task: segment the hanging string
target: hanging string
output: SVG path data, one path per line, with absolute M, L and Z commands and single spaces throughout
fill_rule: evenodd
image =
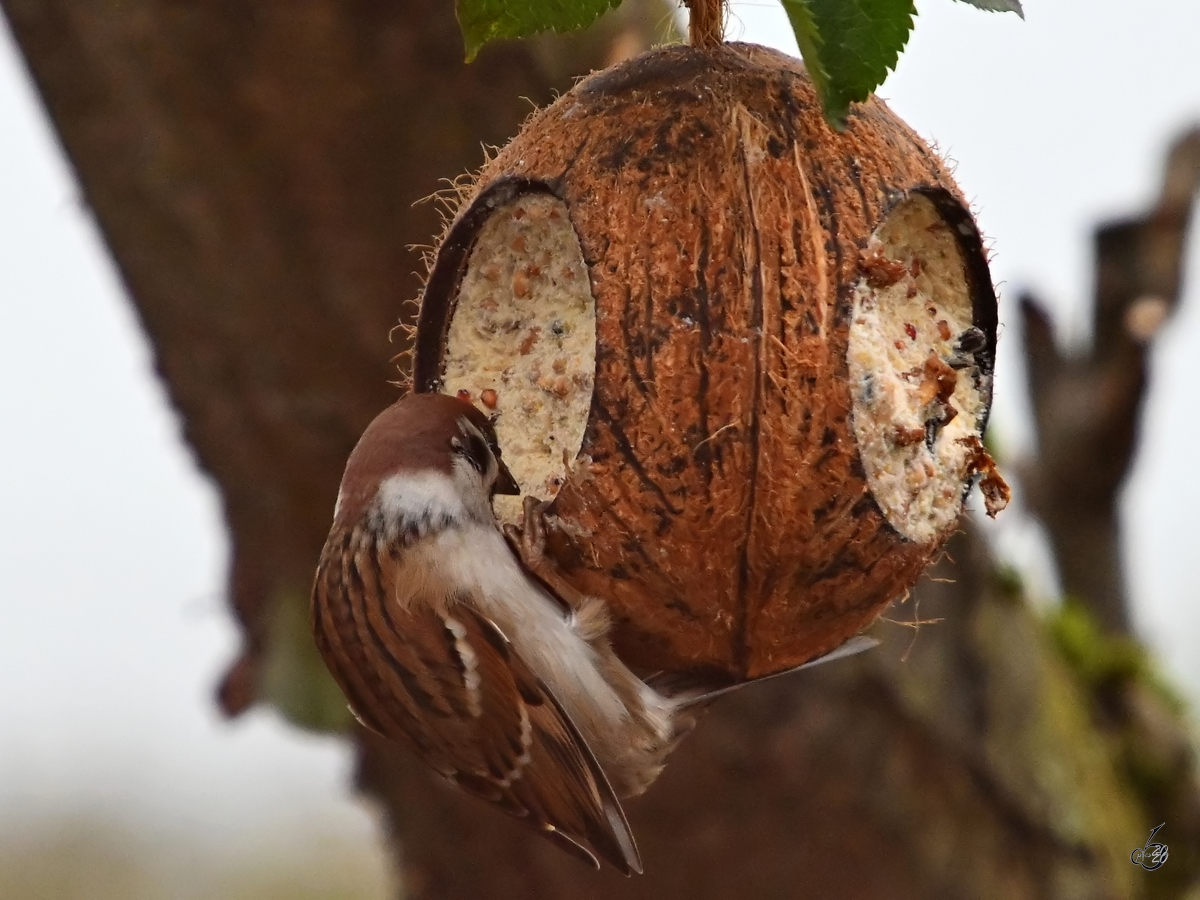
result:
M 719 46 L 723 41 L 725 8 L 726 0 L 684 0 L 690 12 L 689 35 L 691 44 L 698 48 L 709 49 Z

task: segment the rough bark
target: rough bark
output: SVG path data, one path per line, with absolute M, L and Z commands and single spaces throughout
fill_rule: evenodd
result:
M 221 698 L 234 713 L 262 694 L 300 720 L 327 722 L 300 665 L 311 643 L 289 615 L 302 610 L 345 456 L 364 424 L 394 395 L 389 330 L 418 288 L 408 244 L 425 242 L 439 227 L 434 209 L 410 204 L 481 160 L 477 143 L 504 141 L 528 108 L 520 96 L 546 101 L 552 84 L 601 60 L 603 53 L 545 44 L 495 47 L 466 69 L 448 1 L 173 4 L 5 0 L 4 7 L 127 283 L 192 448 L 221 488 L 236 553 L 230 589 L 248 651 Z M 1066 665 L 1018 593 L 995 579 L 986 550 L 968 533 L 952 544 L 955 583 L 922 583 L 920 614 L 945 620 L 923 628 L 905 663 L 908 631 L 884 625 L 889 647 L 867 659 L 745 691 L 721 703 L 674 759 L 661 783 L 631 809 L 649 875 L 630 881 L 592 872 L 479 804 L 451 791 L 394 750 L 359 735 L 362 785 L 382 801 L 409 897 L 707 897 L 1126 898 L 1191 882 L 1182 828 L 1198 820 L 1192 753 L 1176 722 L 1134 674 L 1091 684 Z M 1130 866 L 1127 856 L 1164 817 L 1173 858 L 1154 876 Z M 1167 775 L 1138 785 L 1129 773 L 1141 747 L 1164 756 Z M 1091 561 L 1112 557 L 1111 548 L 1092 540 Z

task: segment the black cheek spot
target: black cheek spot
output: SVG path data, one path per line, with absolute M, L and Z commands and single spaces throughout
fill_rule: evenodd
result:
M 492 458 L 492 453 L 485 440 L 477 435 L 471 435 L 467 442 L 472 465 L 482 474 L 487 472 Z
M 472 429 L 467 428 L 463 430 L 461 439 L 456 438 L 451 440 L 456 452 L 461 456 L 480 474 L 486 474 L 492 457 L 492 453 L 486 440 Z

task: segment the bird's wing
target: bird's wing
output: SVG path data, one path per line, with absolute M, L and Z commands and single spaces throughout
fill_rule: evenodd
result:
M 689 690 L 685 687 L 671 684 L 664 679 L 657 681 L 655 687 L 675 696 L 682 698 L 679 709 L 687 709 L 696 705 L 705 704 L 719 697 L 739 690 L 745 687 L 776 679 L 826 663 L 846 658 L 873 648 L 881 642 L 873 637 L 861 634 L 852 637 L 828 653 L 804 663 L 772 674 L 714 689 L 697 689 Z
M 312 615 L 318 647 L 361 721 L 382 735 L 411 747 L 422 759 L 463 788 L 503 809 L 571 853 L 595 865 L 597 853 L 624 873 L 641 872 L 640 857 L 618 800 L 589 747 L 557 699 L 522 659 L 498 627 L 480 613 L 470 596 L 415 598 L 402 605 L 396 602 L 410 548 L 380 553 L 374 542 L 348 535 L 327 543 L 314 585 Z

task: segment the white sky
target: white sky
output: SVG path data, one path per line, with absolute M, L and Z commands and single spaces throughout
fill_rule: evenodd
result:
M 234 651 L 236 637 L 222 603 L 228 551 L 214 488 L 197 471 L 153 373 L 149 350 L 8 35 L 0 24 L 0 473 L 0 806 L 0 822 L 111 806 L 197 834 L 237 837 L 283 821 L 321 821 L 327 828 L 369 834 L 370 816 L 345 796 L 350 757 L 336 741 L 304 736 L 261 711 L 231 725 L 218 720 L 210 701 L 214 681 Z M 984 13 L 947 0 L 919 0 L 920 17 L 908 51 L 881 93 L 901 115 L 958 161 L 957 176 L 996 247 L 993 274 L 1008 301 L 1025 284 L 1049 299 L 1075 337 L 1083 333 L 1091 279 L 1090 230 L 1100 218 L 1139 211 L 1153 194 L 1166 144 L 1183 126 L 1200 121 L 1200 4 L 1192 0 L 1027 0 L 1027 19 Z M 1137 621 L 1171 668 L 1200 699 L 1200 572 L 1189 557 L 1200 539 L 1200 490 L 1190 461 L 1200 433 L 1188 359 L 1200 359 L 1200 290 L 1191 276 L 1183 310 L 1157 346 L 1142 454 L 1125 505 Z M 781 9 L 765 3 L 734 3 L 730 37 L 795 49 Z M 1011 451 L 1030 447 L 1011 357 L 1002 357 L 995 424 Z M 1013 524 L 1005 537 L 1015 554 L 1031 553 L 1028 534 Z M 1200 263 L 1199 229 L 1189 256 Z

